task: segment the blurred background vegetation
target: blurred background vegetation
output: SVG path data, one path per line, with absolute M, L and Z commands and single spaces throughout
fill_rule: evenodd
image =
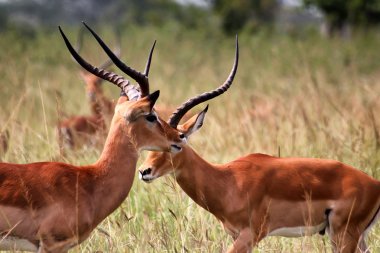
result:
M 35 28 L 54 28 L 58 25 L 68 24 L 76 25 L 83 20 L 93 24 L 111 25 L 123 27 L 135 25 L 146 26 L 146 25 L 159 27 L 174 23 L 188 29 L 221 29 L 226 33 L 237 33 L 242 30 L 253 32 L 264 29 L 272 31 L 286 31 L 312 27 L 330 36 L 335 34 L 347 36 L 353 29 L 362 28 L 369 30 L 380 23 L 380 0 L 374 0 L 127 0 L 110 0 L 106 1 L 98 0 L 0 0 L 0 30 L 13 29 L 21 29 L 26 33 L 30 35 Z

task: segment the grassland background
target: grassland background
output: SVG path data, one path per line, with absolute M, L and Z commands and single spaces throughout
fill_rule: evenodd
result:
M 240 59 L 238 72 L 232 87 L 226 94 L 210 102 L 210 107 L 204 126 L 191 140 L 191 146 L 210 162 L 223 163 L 248 153 L 258 152 L 285 157 L 314 157 L 336 159 L 356 167 L 380 180 L 380 140 L 376 139 L 376 131 L 380 133 L 380 35 L 372 33 L 355 35 L 352 40 L 324 39 L 313 33 L 300 36 L 272 35 L 262 33 L 255 35 L 240 35 Z M 3 161 L 19 163 L 52 160 L 59 154 L 54 130 L 60 110 L 68 114 L 89 114 L 89 109 L 82 81 L 79 76 L 78 65 L 72 61 L 57 30 L 39 33 L 32 39 L 13 32 L 3 33 L 0 40 L 0 128 L 9 130 L 11 134 L 10 150 L 0 156 Z M 162 178 L 149 185 L 139 182 L 137 176 L 127 200 L 93 232 L 89 239 L 71 252 L 223 252 L 232 242 L 215 218 L 199 207 L 184 194 L 172 177 Z M 158 103 L 162 105 L 176 105 L 191 96 L 218 86 L 224 81 L 232 65 L 234 54 L 234 38 L 225 36 L 216 31 L 185 31 L 177 27 L 153 28 L 134 28 L 122 31 L 122 59 L 132 66 L 141 70 L 144 66 L 147 54 L 153 40 L 158 39 L 150 74 L 151 90 L 161 89 L 161 96 Z M 317 235 L 312 237 L 293 239 L 274 237 L 263 240 L 254 252 L 330 252 L 328 238 Z M 101 151 L 90 146 L 69 154 L 66 162 L 81 165 L 95 162 Z M 89 35 L 85 37 L 83 56 L 95 65 L 107 58 Z M 369 244 L 372 252 L 380 252 L 380 230 L 378 225 L 369 236 Z M 114 39 L 112 32 L 105 28 L 96 30 L 112 45 Z M 117 99 L 118 89 L 108 84 L 104 84 L 107 96 Z M 69 38 L 75 42 L 76 29 L 67 28 Z

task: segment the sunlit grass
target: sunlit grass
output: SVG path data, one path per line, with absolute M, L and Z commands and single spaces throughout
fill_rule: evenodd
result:
M 203 127 L 191 140 L 191 145 L 210 162 L 223 163 L 248 153 L 259 152 L 273 155 L 328 158 L 336 159 L 356 167 L 379 179 L 380 147 L 375 138 L 375 129 L 380 132 L 380 64 L 379 35 L 358 36 L 351 41 L 329 40 L 311 34 L 300 38 L 292 38 L 284 36 L 240 36 L 241 57 L 237 76 L 231 89 L 224 95 L 210 102 L 210 108 Z M 79 76 L 77 64 L 72 61 L 57 31 L 38 34 L 35 39 L 22 38 L 10 33 L 1 35 L 0 44 L 0 130 L 9 129 L 11 136 L 9 152 L 0 156 L 2 160 L 19 163 L 48 160 L 58 157 L 58 147 L 54 130 L 60 109 L 69 115 L 75 113 L 88 114 L 89 110 L 85 97 L 84 86 Z M 147 185 L 136 180 L 127 200 L 92 233 L 91 237 L 72 252 L 224 252 L 232 242 L 216 219 L 189 199 L 170 176 Z M 217 86 L 225 80 L 233 63 L 234 49 L 234 37 L 228 38 L 216 32 L 210 34 L 164 29 L 160 30 L 149 28 L 140 29 L 131 28 L 123 32 L 122 45 L 122 59 L 139 70 L 143 69 L 150 46 L 154 39 L 158 41 L 151 69 L 150 77 L 152 90 L 161 89 L 159 104 L 177 105 L 189 97 Z M 293 239 L 277 238 L 265 238 L 254 252 L 331 252 L 327 237 L 317 236 Z M 67 161 L 74 164 L 89 164 L 96 160 L 101 151 L 91 146 L 68 154 Z M 84 57 L 94 64 L 102 62 L 105 56 L 93 39 L 89 35 L 85 40 Z M 373 252 L 380 251 L 380 230 L 378 225 L 370 235 L 369 244 Z M 114 38 L 113 33 L 103 28 L 99 33 L 112 45 Z M 110 97 L 117 98 L 118 89 L 105 83 L 104 88 Z M 67 28 L 70 39 L 74 42 L 76 31 Z

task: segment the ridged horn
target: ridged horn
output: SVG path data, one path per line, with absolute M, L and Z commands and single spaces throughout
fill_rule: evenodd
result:
M 131 85 L 129 81 L 123 77 L 112 72 L 107 71 L 103 69 L 99 68 L 93 66 L 82 58 L 75 50 L 67 38 L 60 26 L 59 25 L 59 30 L 69 51 L 74 59 L 85 69 L 89 72 L 95 75 L 116 85 L 128 96 L 129 100 L 136 100 L 140 94 L 138 90 L 132 85 Z
M 126 74 L 132 78 L 139 84 L 141 91 L 141 97 L 146 97 L 149 93 L 149 81 L 148 76 L 141 73 L 128 66 L 119 59 L 109 48 L 103 41 L 87 24 L 83 22 L 83 23 L 86 27 L 92 34 L 106 53 L 109 56 L 116 66 Z M 147 66 L 150 66 L 150 62 L 148 58 Z
M 169 120 L 169 125 L 176 129 L 180 121 L 185 114 L 191 109 L 197 105 L 203 102 L 207 101 L 216 97 L 222 94 L 229 89 L 232 83 L 234 78 L 237 71 L 239 55 L 238 35 L 236 35 L 235 58 L 233 66 L 231 72 L 226 80 L 221 86 L 214 90 L 201 94 L 190 99 L 185 102 L 179 107 L 176 110 L 171 116 Z

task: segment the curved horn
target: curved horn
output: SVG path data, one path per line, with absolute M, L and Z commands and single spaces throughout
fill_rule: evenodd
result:
M 238 38 L 236 34 L 236 39 L 235 58 L 233 66 L 231 72 L 226 80 L 221 86 L 214 90 L 201 94 L 190 99 L 177 108 L 175 112 L 171 116 L 169 120 L 169 125 L 176 128 L 182 117 L 192 108 L 201 103 L 216 97 L 224 93 L 231 85 L 235 76 L 237 69 L 238 65 L 239 53 Z
M 146 63 L 145 70 L 144 69 L 143 76 L 144 74 L 147 78 L 148 77 L 151 63 L 153 52 L 156 44 L 156 40 L 155 40 L 152 46 L 149 54 L 148 59 Z
M 132 85 L 131 85 L 129 81 L 123 77 L 112 72 L 105 71 L 104 69 L 97 68 L 93 66 L 84 60 L 75 50 L 72 46 L 62 30 L 60 26 L 59 25 L 59 30 L 63 38 L 65 43 L 73 58 L 85 69 L 89 72 L 97 76 L 114 84 L 120 88 L 121 88 L 124 93 L 128 96 L 129 100 L 135 100 L 139 97 L 139 93 L 136 88 Z
M 141 97 L 146 97 L 149 93 L 149 81 L 147 76 L 135 70 L 128 66 L 124 63 L 117 57 L 115 55 L 108 47 L 103 41 L 87 24 L 83 22 L 83 23 L 86 27 L 92 34 L 106 53 L 109 56 L 116 66 L 126 74 L 132 78 L 139 84 L 141 91 Z

